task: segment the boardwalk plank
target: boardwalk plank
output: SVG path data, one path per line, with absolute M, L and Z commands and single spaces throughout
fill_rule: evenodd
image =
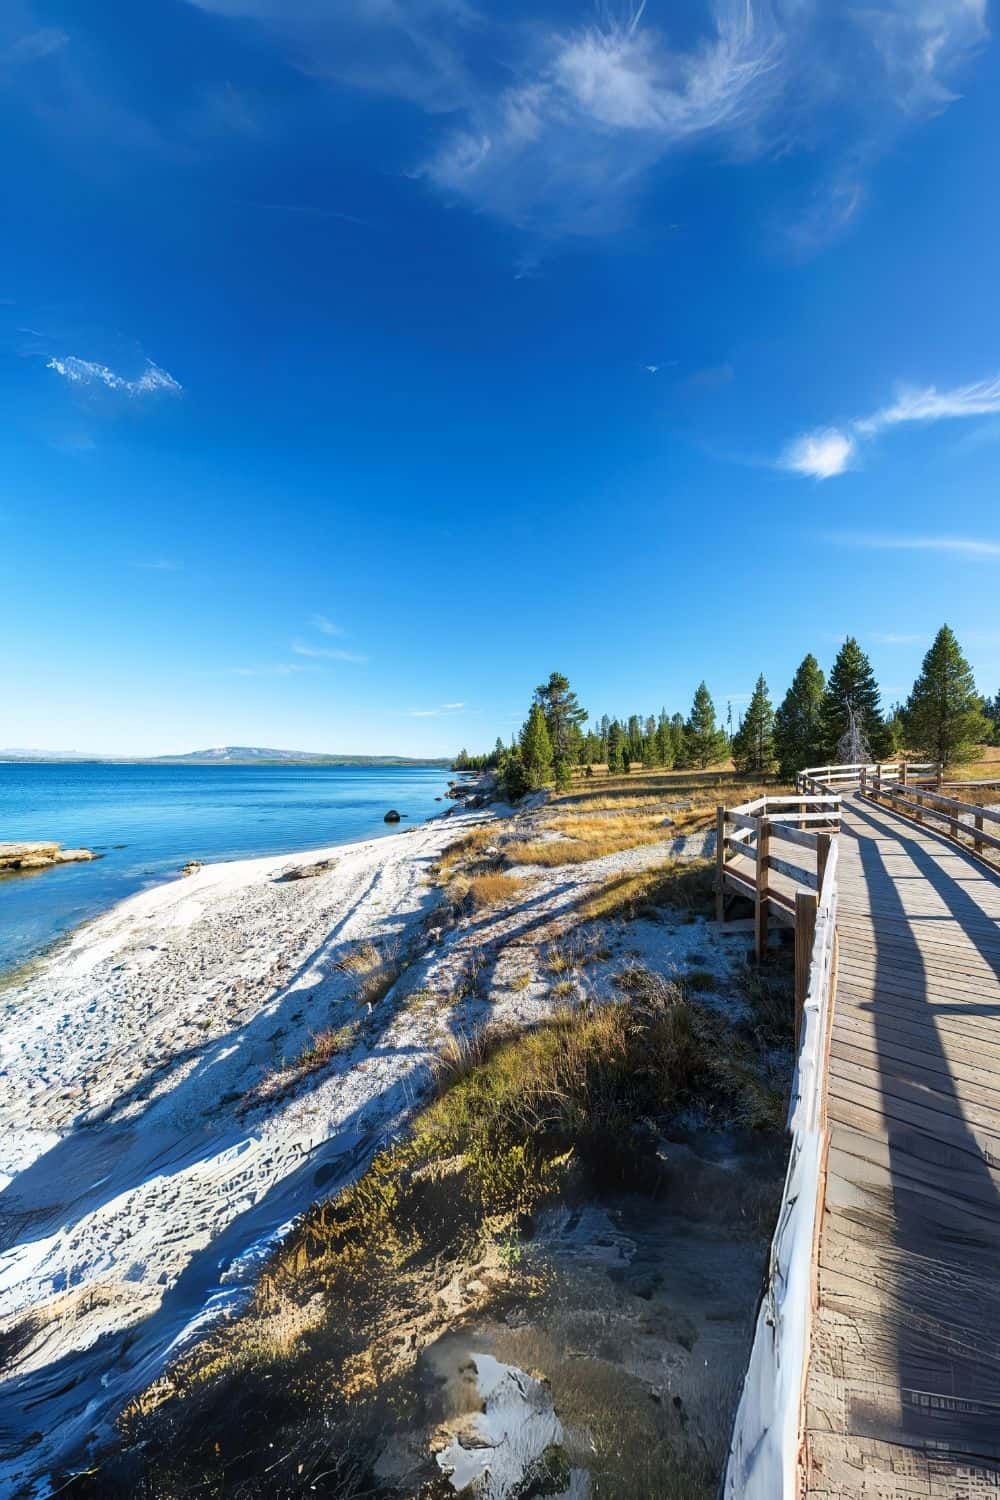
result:
M 959 847 L 869 803 L 847 798 L 841 835 L 838 926 L 840 957 L 826 1102 L 831 1134 L 817 1268 L 817 1302 L 805 1403 L 807 1495 L 821 1500 L 1000 1500 L 1000 879 Z

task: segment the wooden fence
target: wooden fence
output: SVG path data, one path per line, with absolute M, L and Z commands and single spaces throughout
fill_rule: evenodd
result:
M 840 827 L 840 795 L 827 791 L 819 795 L 765 796 L 734 808 L 717 808 L 716 890 L 718 920 L 724 920 L 726 893 L 742 895 L 754 902 L 755 951 L 759 960 L 766 947 L 770 920 L 795 924 L 797 936 L 797 1000 L 802 1003 L 818 901 L 834 835 Z
M 798 792 L 817 794 L 827 791 L 844 791 L 863 786 L 868 780 L 876 780 L 881 784 L 907 780 L 921 774 L 932 773 L 932 780 L 940 779 L 941 769 L 937 763 L 924 763 L 918 764 L 897 761 L 893 762 L 852 763 L 805 768 L 796 775 L 796 784 Z
M 794 1500 L 800 1493 L 805 1394 L 816 1271 L 815 1243 L 821 1220 L 827 1139 L 825 1085 L 836 978 L 837 843 L 826 833 L 814 833 L 816 858 L 820 859 L 820 839 L 827 840 L 809 951 L 806 990 L 800 1014 L 797 1059 L 787 1123 L 791 1141 L 787 1171 L 752 1348 L 736 1414 L 722 1493 L 725 1500 Z M 741 817 L 767 818 L 766 809 L 756 814 L 740 813 Z M 765 833 L 764 860 L 770 859 Z
M 901 781 L 889 784 L 872 781 L 862 786 L 862 793 L 920 824 L 928 820 L 931 826 L 945 823 L 947 834 L 954 839 L 981 855 L 988 850 L 994 863 L 1000 856 L 1000 811 L 977 801 L 946 795 L 943 786 L 952 790 L 997 783 L 943 783 L 938 779 L 933 783 L 935 791 L 923 780 Z

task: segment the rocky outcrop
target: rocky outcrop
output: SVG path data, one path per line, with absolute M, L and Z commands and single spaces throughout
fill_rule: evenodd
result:
M 84 848 L 62 849 L 58 843 L 45 841 L 29 841 L 25 842 L 0 842 L 0 871 L 16 871 L 47 867 L 68 862 L 87 861 L 101 857 Z
M 384 821 L 386 823 L 398 823 L 401 819 L 401 815 L 396 809 L 391 809 L 385 814 Z

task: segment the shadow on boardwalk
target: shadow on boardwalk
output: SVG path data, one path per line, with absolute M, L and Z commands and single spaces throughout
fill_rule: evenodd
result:
M 845 916 L 866 897 L 874 950 L 866 955 L 858 938 L 842 940 L 842 953 L 855 943 L 855 964 L 874 966 L 868 1010 L 873 1020 L 890 1177 L 889 1243 L 880 1254 L 876 1293 L 882 1300 L 886 1349 L 857 1351 L 854 1374 L 863 1378 L 866 1359 L 883 1369 L 895 1359 L 898 1392 L 852 1403 L 850 1429 L 870 1437 L 945 1454 L 1000 1460 L 1000 1120 L 989 1106 L 984 1088 L 971 1083 L 978 1057 L 1000 1076 L 1000 879 L 948 841 L 857 801 L 845 820 L 843 853 L 850 861 L 855 840 L 865 895 L 848 893 Z M 954 1072 L 957 1052 L 970 1062 Z M 1000 1102 L 1000 1078 L 996 1077 L 993 1104 Z

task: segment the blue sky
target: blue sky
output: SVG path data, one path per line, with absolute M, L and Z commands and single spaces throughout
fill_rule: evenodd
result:
M 7 211 L 0 249 L 0 612 L 0 744 L 150 753 L 224 743 L 421 754 L 488 745 L 520 724 L 531 688 L 554 667 L 568 673 L 593 714 L 686 709 L 699 679 L 738 708 L 762 670 L 777 698 L 807 649 L 828 666 L 845 631 L 862 639 L 889 699 L 905 695 L 932 632 L 947 618 L 966 646 L 984 692 L 1000 688 L 998 169 L 1000 64 L 985 0 L 876 0 L 864 8 L 802 0 L 616 5 L 430 0 L 118 0 L 85 4 L 8 0 L 0 17 L 0 105 Z

